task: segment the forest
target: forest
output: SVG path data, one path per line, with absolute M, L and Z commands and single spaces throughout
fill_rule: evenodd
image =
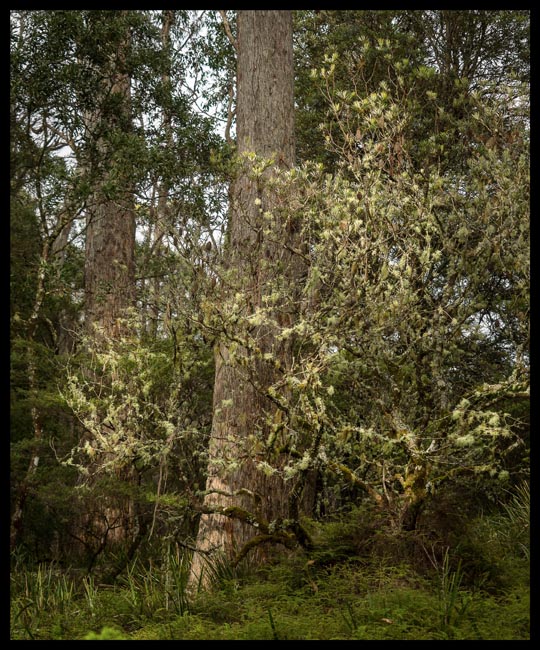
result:
M 530 640 L 530 372 L 529 345 L 530 231 L 530 12 L 522 10 L 10 10 L 10 640 Z

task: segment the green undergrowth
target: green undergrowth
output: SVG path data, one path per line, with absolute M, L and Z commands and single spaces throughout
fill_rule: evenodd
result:
M 527 639 L 529 632 L 529 588 L 525 585 L 516 585 L 513 589 L 494 595 L 459 588 L 452 592 L 452 571 L 449 580 L 422 578 L 407 565 L 389 566 L 384 561 L 370 562 L 356 558 L 322 569 L 303 557 L 295 557 L 261 571 L 242 585 L 232 581 L 223 585 L 219 591 L 199 595 L 189 613 L 168 623 L 145 626 L 131 635 L 133 639 L 323 640 L 402 639 Z
M 248 566 L 216 570 L 214 589 L 190 599 L 185 594 L 188 561 L 176 551 L 157 564 L 144 567 L 134 564 L 115 586 L 101 586 L 88 577 L 69 576 L 51 565 L 39 567 L 33 571 L 16 565 L 12 570 L 11 601 L 11 639 L 132 640 L 417 640 L 529 640 L 529 550 L 525 537 L 511 539 L 501 519 L 480 518 L 463 533 L 460 543 L 453 547 L 427 543 L 424 538 L 407 539 L 377 530 L 356 512 L 339 521 L 311 526 L 316 544 L 312 554 L 297 552 L 256 570 Z

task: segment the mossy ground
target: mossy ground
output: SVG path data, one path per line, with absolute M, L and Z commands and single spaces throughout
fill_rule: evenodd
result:
M 194 604 L 192 612 L 165 624 L 149 624 L 129 635 L 134 639 L 322 640 L 378 639 L 528 639 L 529 608 L 528 590 L 515 590 L 496 597 L 477 593 L 466 615 L 450 625 L 442 624 L 439 598 L 429 584 L 422 585 L 402 569 L 381 567 L 376 573 L 360 565 L 352 564 L 341 566 L 325 574 L 307 578 L 299 565 L 287 576 L 283 566 L 268 572 L 265 578 L 235 589 L 231 588 L 199 598 Z
M 469 572 L 461 571 L 459 562 L 438 563 L 421 563 L 405 548 L 406 544 L 381 534 L 372 537 L 372 544 L 366 544 L 365 531 L 350 521 L 330 523 L 319 529 L 315 551 L 309 555 L 297 552 L 257 570 L 224 571 L 213 591 L 201 593 L 189 601 L 180 593 L 184 583 L 172 581 L 159 570 L 133 572 L 114 587 L 99 587 L 86 579 L 79 589 L 63 575 L 43 569 L 40 576 L 18 573 L 12 575 L 11 639 L 118 640 L 430 640 L 447 639 L 466 640 L 526 640 L 530 638 L 529 559 L 494 541 L 492 527 L 476 526 L 476 535 L 490 535 L 491 546 L 468 543 L 463 563 Z M 458 547 L 446 556 L 456 561 Z M 478 566 L 487 570 L 478 574 Z

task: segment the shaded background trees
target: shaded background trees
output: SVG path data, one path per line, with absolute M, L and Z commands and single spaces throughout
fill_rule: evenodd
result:
M 188 394 L 174 414 L 185 424 L 205 421 L 204 390 L 193 395 L 190 384 L 201 385 L 197 377 L 210 359 L 191 329 L 188 305 L 196 268 L 190 251 L 215 215 L 203 214 L 202 206 L 219 198 L 219 181 L 213 190 L 208 189 L 210 146 L 220 147 L 206 119 L 192 113 L 184 94 L 185 60 L 164 46 L 161 36 L 161 14 L 148 12 L 13 12 L 11 17 L 12 39 L 12 163 L 13 253 L 20 249 L 26 273 L 20 273 L 19 258 L 14 253 L 12 269 L 13 410 L 14 469 L 25 463 L 30 449 L 39 449 L 41 467 L 54 466 L 69 488 L 52 495 L 33 455 L 26 480 L 17 468 L 12 482 L 16 504 L 29 487 L 32 496 L 34 529 L 41 517 L 35 514 L 44 508 L 67 536 L 82 492 L 73 490 L 75 476 L 70 469 L 57 464 L 88 433 L 59 396 L 59 390 L 65 394 L 66 360 L 74 373 L 84 366 L 85 349 L 92 353 L 92 347 L 77 345 L 82 358 L 75 358 L 75 366 L 66 355 L 80 339 L 84 308 L 87 313 L 86 323 L 107 321 L 106 342 L 114 330 L 117 338 L 135 330 L 140 341 L 141 324 L 152 322 L 155 335 L 148 343 L 158 354 L 166 353 L 175 363 L 167 364 L 164 372 L 181 373 Z M 176 39 L 188 44 L 197 21 L 180 12 L 175 27 Z M 164 211 L 158 188 L 169 187 L 167 215 L 160 215 L 160 235 L 155 236 L 157 214 Z M 171 116 L 166 148 L 156 121 L 166 113 Z M 36 380 L 26 380 L 31 358 L 38 351 L 41 356 Z M 126 253 L 113 265 L 108 247 L 117 241 Z M 50 555 L 42 530 L 34 538 L 38 554 Z M 147 299 L 158 277 L 166 283 L 160 295 Z M 103 545 L 99 536 L 87 551 L 92 557 Z M 177 76 L 173 88 L 165 75 L 176 64 Z M 35 408 L 34 426 L 25 418 L 29 402 Z M 15 507 L 13 521 L 22 524 L 22 509 Z M 178 389 L 172 378 L 170 382 L 160 379 L 162 388 Z M 157 264 L 156 241 L 166 248 Z M 124 75 L 124 90 L 118 91 L 118 75 Z M 95 383 L 107 391 L 106 375 Z M 128 304 L 139 309 L 137 316 L 124 309 Z M 120 72 L 117 51 L 124 44 Z M 187 405 L 192 398 L 198 405 L 196 413 Z M 84 253 L 85 241 L 88 253 L 100 249 L 101 257 Z M 116 276 L 131 277 L 127 285 Z M 42 436 L 41 422 L 46 421 L 46 434 Z M 18 278 L 29 278 L 25 289 Z M 100 219 L 90 219 L 98 207 Z M 115 226 L 109 213 L 119 215 Z M 192 344 L 185 346 L 184 331 Z M 98 407 L 100 421 L 107 417 Z M 119 409 L 125 392 L 114 406 Z M 92 289 L 105 291 L 101 298 Z M 151 472 L 148 481 L 159 480 Z M 189 232 L 180 234 L 189 222 Z

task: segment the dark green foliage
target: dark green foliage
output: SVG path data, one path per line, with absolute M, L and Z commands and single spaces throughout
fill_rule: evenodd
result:
M 139 197 L 138 223 L 141 228 L 154 228 L 156 205 L 148 207 L 152 186 L 168 187 L 172 205 L 161 225 L 165 238 L 190 226 L 180 245 L 158 256 L 150 236 L 138 250 L 139 297 L 144 306 L 146 276 L 160 278 L 160 301 L 154 312 L 156 330 L 148 341 L 150 362 L 144 369 L 147 382 L 145 399 L 160 409 L 176 410 L 174 423 L 186 433 L 173 445 L 165 469 L 164 457 L 153 462 L 135 461 L 143 484 L 127 491 L 137 498 L 146 529 L 154 534 L 191 534 L 196 521 L 184 495 L 167 503 L 164 488 L 189 492 L 193 501 L 197 490 L 203 487 L 204 445 L 208 429 L 213 371 L 211 350 L 191 327 L 188 308 L 182 291 L 193 279 L 191 254 L 180 260 L 210 226 L 207 204 L 211 202 L 213 215 L 220 204 L 220 187 L 209 193 L 208 187 L 213 182 L 209 151 L 220 148 L 220 139 L 212 133 L 210 120 L 196 112 L 177 80 L 167 86 L 163 74 L 176 74 L 184 65 L 183 52 L 166 52 L 161 43 L 161 12 L 117 11 L 13 11 L 11 17 L 11 166 L 12 180 L 11 227 L 11 289 L 12 367 L 11 373 L 12 511 L 22 502 L 24 510 L 18 541 L 39 560 L 54 557 L 65 561 L 84 561 L 80 542 L 73 537 L 75 520 L 91 500 L 126 492 L 127 485 L 109 478 L 96 485 L 92 495 L 80 489 L 81 480 L 74 468 L 62 464 L 86 431 L 60 394 L 65 393 L 67 373 L 88 362 L 80 341 L 84 256 L 84 222 L 86 206 L 104 173 L 109 176 L 103 190 L 112 201 L 124 191 L 120 179 L 128 175 Z M 107 84 L 109 61 L 125 37 L 126 29 L 130 32 L 129 51 L 123 65 L 132 78 L 131 106 L 133 126 L 118 123 L 118 93 L 101 93 L 103 83 Z M 176 43 L 192 29 L 191 19 L 186 12 L 176 12 Z M 137 380 L 138 367 L 126 356 L 118 366 L 120 372 Z M 113 127 L 102 133 L 90 114 L 99 111 Z M 170 116 L 172 130 L 163 147 L 163 111 Z M 101 555 L 99 538 L 84 546 L 86 555 Z M 28 463 L 37 456 L 39 460 L 36 471 Z M 172 295 L 171 286 L 179 288 L 178 302 Z
M 39 231 L 35 209 L 29 196 L 21 196 L 12 202 L 11 207 L 10 230 L 10 282 L 12 334 L 20 333 L 23 322 L 29 317 L 32 310 L 35 291 L 37 269 L 41 251 L 40 246 Z
M 350 90 L 361 78 L 361 95 L 376 91 L 381 81 L 393 84 L 400 76 L 408 80 L 408 99 L 416 108 L 416 120 L 411 126 L 418 165 L 427 169 L 431 164 L 440 164 L 442 151 L 455 168 L 465 160 L 471 114 L 474 109 L 470 93 L 486 84 L 492 88 L 504 83 L 528 82 L 530 62 L 528 58 L 530 43 L 528 11 L 440 10 L 331 10 L 313 11 L 296 11 L 295 37 L 297 76 L 296 94 L 298 105 L 297 127 L 299 159 L 322 161 L 331 170 L 338 161 L 334 154 L 323 147 L 318 131 L 321 122 L 332 117 L 327 114 L 328 108 L 310 74 L 311 69 L 319 69 L 324 63 L 324 55 L 334 52 L 338 54 L 334 91 L 339 98 L 339 91 Z M 351 79 L 348 59 L 358 63 L 359 79 Z M 445 110 L 436 112 L 432 110 L 434 93 Z M 371 47 L 366 54 L 360 54 L 363 42 Z
M 388 52 L 393 61 L 407 57 L 412 68 L 420 62 L 422 55 L 414 35 L 411 31 L 401 29 L 399 15 L 404 12 L 384 10 L 331 10 L 313 11 L 295 11 L 295 64 L 297 73 L 295 95 L 298 106 L 296 123 L 297 133 L 297 154 L 300 161 L 313 160 L 324 162 L 327 169 L 333 169 L 339 159 L 321 143 L 320 125 L 327 117 L 328 107 L 310 73 L 312 69 L 319 69 L 324 63 L 324 58 L 328 53 L 337 52 L 340 60 L 336 76 L 336 91 L 351 89 L 351 78 L 345 64 L 348 52 L 353 56 L 357 55 L 362 37 L 373 46 L 385 39 L 392 39 Z M 381 80 L 388 79 L 389 66 L 385 58 L 373 55 L 373 50 L 365 62 L 365 78 L 369 79 L 368 93 L 376 89 Z

